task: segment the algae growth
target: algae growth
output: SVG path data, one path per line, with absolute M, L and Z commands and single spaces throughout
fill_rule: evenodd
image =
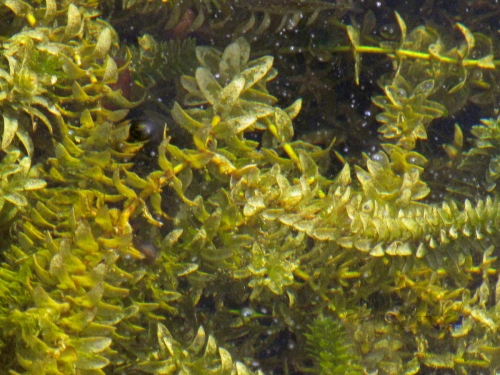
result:
M 437 1 L 405 2 L 395 11 L 381 2 L 345 1 L 140 1 L 1 1 L 0 103 L 2 129 L 0 171 L 0 227 L 2 238 L 0 277 L 0 374 L 373 374 L 496 373 L 500 366 L 500 286 L 498 254 L 500 202 L 496 189 L 500 173 L 500 118 L 498 114 L 498 39 L 493 21 L 500 10 L 495 1 L 467 4 L 452 10 Z

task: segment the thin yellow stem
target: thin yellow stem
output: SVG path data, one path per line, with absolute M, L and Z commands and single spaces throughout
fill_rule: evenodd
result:
M 352 52 L 354 48 L 356 53 L 375 54 L 386 54 L 393 58 L 398 57 L 402 57 L 426 60 L 436 59 L 443 63 L 454 64 L 460 64 L 465 67 L 472 67 L 480 65 L 481 60 L 477 59 L 459 59 L 445 56 L 435 55 L 427 52 L 423 52 L 401 49 L 393 49 L 385 47 L 369 46 L 340 46 L 322 50 L 333 53 L 336 52 Z M 496 66 L 500 65 L 500 60 L 493 60 L 492 63 Z

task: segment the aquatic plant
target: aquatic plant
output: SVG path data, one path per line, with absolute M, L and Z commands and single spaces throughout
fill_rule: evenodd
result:
M 251 374 L 277 370 L 292 373 L 347 373 L 416 374 L 443 368 L 461 375 L 481 369 L 496 371 L 500 365 L 498 351 L 499 294 L 498 255 L 500 205 L 496 190 L 498 175 L 498 118 L 485 119 L 464 133 L 472 139 L 464 145 L 462 129 L 456 125 L 454 141 L 437 157 L 427 151 L 436 120 L 458 111 L 469 100 L 490 104 L 498 90 L 492 38 L 456 24 L 461 40 L 452 44 L 430 26 L 417 26 L 409 32 L 402 16 L 395 14 L 399 37 L 389 40 L 368 35 L 370 17 L 344 26 L 340 21 L 348 6 L 319 1 L 289 2 L 285 11 L 274 2 L 264 10 L 259 1 L 242 4 L 212 1 L 194 2 L 52 2 L 1 2 L 1 13 L 12 18 L 10 27 L 3 26 L 0 71 L 0 104 L 2 112 L 0 227 L 3 240 L 0 270 L 0 374 L 202 373 Z M 363 85 L 364 60 L 368 54 L 390 60 L 393 68 L 379 79 L 381 90 L 370 98 L 379 109 L 376 148 L 357 155 L 341 155 L 335 138 L 324 147 L 297 138 L 295 126 L 305 101 L 294 99 L 283 105 L 271 87 L 281 65 L 268 51 L 253 47 L 247 39 L 264 37 L 273 23 L 300 36 L 310 27 L 340 36 L 331 44 L 316 41 L 306 49 L 300 37 L 274 50 L 277 56 L 309 53 L 303 62 L 312 73 L 316 64 L 340 55 L 352 64 L 352 81 Z M 167 35 L 141 35 L 137 45 L 128 48 L 126 38 L 111 27 L 159 9 Z M 439 166 L 458 176 L 468 170 L 481 184 L 467 199 L 425 177 Z M 233 13 L 241 9 L 247 23 L 221 48 L 198 44 L 203 32 L 227 34 Z M 156 130 L 134 126 L 135 112 L 145 105 L 147 115 L 152 107 L 171 110 Z M 165 82 L 176 94 L 166 100 L 154 96 Z M 307 114 L 320 103 L 307 99 Z M 355 133 L 354 125 L 338 137 Z M 211 21 L 221 15 L 220 28 Z M 111 24 L 97 16 L 107 13 Z
M 308 341 L 308 347 L 315 361 L 318 368 L 315 372 L 322 374 L 361 374 L 363 369 L 357 362 L 358 358 L 353 353 L 352 345 L 346 343 L 346 336 L 341 324 L 329 318 L 315 320 L 310 327 L 311 332 L 305 335 Z

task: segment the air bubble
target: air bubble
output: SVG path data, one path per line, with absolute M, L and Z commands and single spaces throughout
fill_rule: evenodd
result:
M 246 307 L 241 310 L 240 315 L 244 318 L 249 318 L 253 316 L 255 312 L 252 308 L 248 307 Z
M 382 161 L 383 159 L 383 154 L 380 152 L 378 152 L 373 154 L 372 159 L 374 161 Z

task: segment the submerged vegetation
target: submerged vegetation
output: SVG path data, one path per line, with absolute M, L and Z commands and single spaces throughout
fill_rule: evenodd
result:
M 497 373 L 500 369 L 500 267 L 497 247 L 500 241 L 500 199 L 496 189 L 500 177 L 499 50 L 495 20 L 500 8 L 493 0 L 447 10 L 441 2 L 425 1 L 414 14 L 405 13 L 406 2 L 395 12 L 381 2 L 308 0 L 86 1 L 8 1 L 0 1 L 1 26 L 0 95 L 1 120 L 0 201 L 0 374 L 371 374 Z

